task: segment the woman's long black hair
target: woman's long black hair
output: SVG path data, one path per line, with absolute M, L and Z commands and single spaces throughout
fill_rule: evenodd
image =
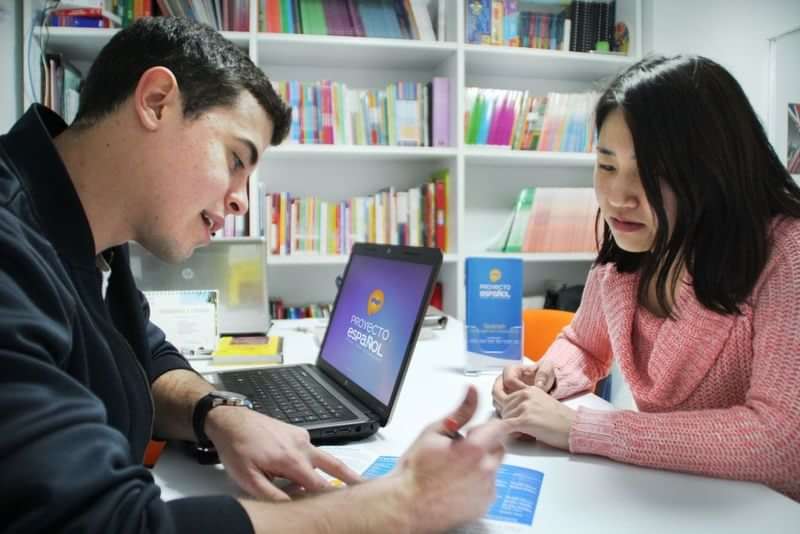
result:
M 639 302 L 643 303 L 651 280 L 656 276 L 656 297 L 661 308 L 673 316 L 666 289 L 676 283 L 683 266 L 691 276 L 696 297 L 706 308 L 725 314 L 739 313 L 739 305 L 750 295 L 767 261 L 771 248 L 768 225 L 776 215 L 800 217 L 800 189 L 779 159 L 768 140 L 764 130 L 740 85 L 723 67 L 705 57 L 681 55 L 673 57 L 654 56 L 643 59 L 618 76 L 600 97 L 594 114 L 598 133 L 610 112 L 620 108 L 632 135 L 639 173 L 646 196 L 657 218 L 658 229 L 651 250 L 643 253 L 628 253 L 619 247 L 605 223 L 597 264 L 614 263 L 620 272 L 640 271 Z M 677 215 L 670 235 L 660 187 L 662 179 L 675 192 L 677 203 Z

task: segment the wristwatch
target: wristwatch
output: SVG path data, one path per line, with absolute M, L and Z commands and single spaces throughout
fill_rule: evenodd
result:
M 211 441 L 206 434 L 204 430 L 205 422 L 210 411 L 216 407 L 221 406 L 238 406 L 253 409 L 253 405 L 251 401 L 243 395 L 237 393 L 225 391 L 212 391 L 200 399 L 196 404 L 193 411 L 193 428 L 198 444 L 207 447 L 212 445 Z

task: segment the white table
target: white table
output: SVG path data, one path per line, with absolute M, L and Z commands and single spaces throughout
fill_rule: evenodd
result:
M 800 504 L 760 484 L 716 479 L 644 468 L 614 462 L 600 457 L 577 455 L 530 443 L 516 442 L 510 445 L 504 463 L 533 468 L 545 474 L 531 532 L 567 532 L 652 533 L 719 532 L 800 533 Z M 435 331 L 435 338 L 419 341 L 394 415 L 388 426 L 371 438 L 359 444 L 361 448 L 380 454 L 400 454 L 428 422 L 445 414 L 457 405 L 468 383 L 474 383 L 480 391 L 480 406 L 476 420 L 486 420 L 492 413 L 490 390 L 493 376 L 466 377 L 463 373 L 463 325 L 452 319 L 446 330 Z M 153 471 L 166 499 L 223 492 L 240 494 L 220 466 L 200 466 L 191 459 L 168 448 Z M 314 362 L 318 350 L 311 334 L 296 329 L 307 330 L 314 320 L 277 321 L 272 332 L 284 335 L 286 363 Z M 568 402 L 599 408 L 613 408 L 607 403 L 592 394 Z M 206 362 L 197 362 L 196 368 L 202 372 L 210 368 Z

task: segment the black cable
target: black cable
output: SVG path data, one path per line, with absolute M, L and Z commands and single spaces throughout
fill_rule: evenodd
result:
M 43 95 L 39 94 L 37 98 L 37 92 L 33 80 L 32 65 L 30 59 L 30 51 L 32 47 L 33 35 L 36 27 L 42 28 L 42 35 L 40 35 L 39 47 L 40 49 L 39 60 L 40 68 L 43 64 L 47 72 L 46 58 L 45 58 L 47 46 L 49 39 L 49 14 L 57 8 L 62 0 L 47 0 L 43 9 L 33 19 L 28 36 L 28 51 L 26 59 L 28 73 L 29 93 L 32 102 L 42 102 Z

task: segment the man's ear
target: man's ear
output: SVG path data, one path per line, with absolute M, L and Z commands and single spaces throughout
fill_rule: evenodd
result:
M 171 70 L 162 66 L 155 66 L 145 71 L 140 78 L 133 95 L 133 103 L 136 114 L 144 128 L 151 131 L 158 129 L 162 123 L 166 112 L 177 112 L 182 113 L 179 90 L 177 81 Z

